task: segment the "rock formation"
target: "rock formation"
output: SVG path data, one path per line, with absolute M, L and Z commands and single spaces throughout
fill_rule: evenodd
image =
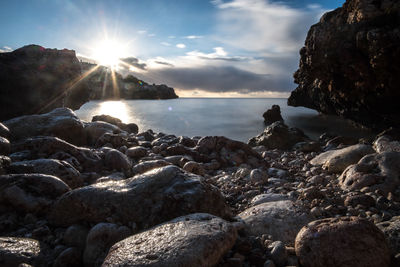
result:
M 294 106 L 305 106 L 329 114 L 336 114 L 353 120 L 370 127 L 377 128 L 400 125 L 400 111 L 398 107 L 400 75 L 400 2 L 396 0 L 347 0 L 342 7 L 323 15 L 319 23 L 312 26 L 308 33 L 305 45 L 300 52 L 301 57 L 299 69 L 294 75 L 295 81 L 298 85 L 288 100 L 288 104 Z
M 22 115 L 37 113 L 47 112 L 57 107 L 67 106 L 73 109 L 77 109 L 88 100 L 89 94 L 89 89 L 84 82 L 77 82 L 81 75 L 81 67 L 74 51 L 65 49 L 61 50 L 44 48 L 38 45 L 27 45 L 12 52 L 6 53 L 0 53 L 0 120 L 3 120 Z

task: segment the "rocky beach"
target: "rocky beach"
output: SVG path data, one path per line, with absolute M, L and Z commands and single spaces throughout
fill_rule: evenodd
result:
M 324 113 L 339 115 L 380 132 L 376 137 L 357 138 L 326 133 L 313 141 L 300 129 L 287 126 L 276 104 L 259 116 L 261 122 L 264 117 L 265 130 L 245 143 L 220 136 L 181 136 L 139 128 L 134 121 L 127 123 L 105 114 L 96 114 L 91 121 L 83 121 L 72 111 L 94 96 L 100 97 L 95 75 L 85 83 L 73 83 L 83 72 L 73 51 L 42 49 L 38 46 L 30 46 L 8 53 L 0 54 L 0 66 L 7 66 L 7 73 L 0 75 L 1 87 L 0 160 L 0 266 L 137 266 L 302 267 L 391 267 L 400 266 L 400 145 L 399 110 L 395 104 L 399 91 L 396 86 L 400 71 L 395 63 L 388 64 L 389 57 L 396 63 L 400 56 L 400 4 L 393 0 L 347 0 L 344 6 L 326 14 L 310 29 L 295 78 L 299 86 L 289 98 L 289 104 L 312 107 Z M 120 79 L 121 85 L 131 84 L 129 94 L 140 91 L 145 99 L 149 90 L 154 98 L 177 98 L 173 89 L 165 85 L 152 86 L 132 76 Z M 33 68 L 28 86 L 26 78 L 16 77 L 27 68 Z M 49 73 L 64 79 L 47 79 Z M 27 91 L 15 91 L 10 95 L 11 88 L 22 88 Z M 335 47 L 340 47 L 341 57 L 337 57 Z M 39 93 L 48 98 L 33 98 Z M 60 89 L 48 95 L 52 87 Z M 27 64 L 26 57 L 36 63 Z

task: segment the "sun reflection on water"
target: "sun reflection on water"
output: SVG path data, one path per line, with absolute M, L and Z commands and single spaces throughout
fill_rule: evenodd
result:
M 109 115 L 113 117 L 118 118 L 123 122 L 128 124 L 130 119 L 129 115 L 128 108 L 126 103 L 122 101 L 107 101 L 100 103 L 100 105 L 96 115 L 100 115 L 102 114 Z

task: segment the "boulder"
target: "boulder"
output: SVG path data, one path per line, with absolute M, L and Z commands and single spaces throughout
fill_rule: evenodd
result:
M 7 155 L 11 152 L 10 151 L 11 146 L 9 141 L 5 138 L 0 136 L 0 155 Z
M 85 248 L 87 235 L 88 235 L 89 229 L 85 226 L 77 224 L 76 224 L 69 226 L 66 230 L 63 237 L 63 243 L 68 246 L 72 247 L 76 247 L 82 250 Z
M 97 223 L 107 221 L 107 218 L 111 218 L 116 222 L 127 224 L 135 222 L 141 230 L 178 216 L 196 212 L 205 212 L 217 215 L 225 218 L 230 216 L 230 211 L 218 189 L 204 182 L 202 177 L 188 173 L 175 166 L 165 166 L 125 180 L 99 183 L 77 189 L 65 194 L 54 204 L 50 217 L 53 222 L 58 225 L 69 225 L 80 222 L 86 222 Z
M 342 149 L 334 150 L 327 151 L 320 154 L 311 160 L 310 163 L 313 165 L 322 165 L 324 169 L 325 169 L 332 173 L 340 173 L 344 171 L 349 165 L 357 163 L 360 159 L 366 155 L 371 154 L 375 152 L 372 146 L 368 145 L 360 144 L 356 144 L 358 145 L 353 145 Z
M 132 164 L 130 160 L 126 155 L 115 149 L 110 149 L 105 155 L 105 164 L 109 169 L 114 170 L 119 170 L 130 171 Z
M 313 220 L 313 217 L 304 209 L 289 200 L 276 201 L 266 202 L 249 208 L 237 215 L 245 222 L 245 230 L 249 235 L 260 236 L 264 234 L 272 236 L 273 240 L 279 240 L 287 244 L 293 244 L 297 233 L 306 224 Z
M 148 152 L 146 148 L 139 146 L 135 146 L 137 147 L 132 147 L 128 149 L 127 150 L 125 153 L 128 157 L 136 159 L 147 156 Z
M 141 233 L 132 236 L 119 242 L 112 247 L 103 264 L 104 267 L 111 266 L 180 266 L 184 267 L 195 266 L 216 266 L 222 257 L 234 244 L 237 236 L 236 229 L 229 223 L 220 218 L 207 214 L 190 214 L 162 224 Z
M 398 68 L 400 60 L 400 39 L 398 34 L 400 27 L 398 22 L 400 18 L 400 2 L 396 0 L 375 1 L 359 0 L 347 0 L 342 7 L 323 15 L 318 23 L 312 26 L 309 31 L 304 46 L 300 51 L 300 61 L 299 68 L 294 75 L 295 81 L 299 86 L 291 93 L 287 103 L 292 106 L 304 106 L 325 113 L 343 116 L 370 127 L 381 128 L 400 125 L 400 110 L 397 105 L 400 94 L 397 84 L 400 84 L 400 68 Z
M 114 134 L 115 133 L 121 133 L 122 130 L 118 127 L 114 125 L 107 122 L 99 121 L 94 121 L 96 122 L 85 123 L 84 131 L 87 138 L 87 144 L 91 145 L 95 145 L 98 139 L 104 135 L 106 133 Z
M 11 159 L 9 157 L 0 155 L 0 175 L 6 174 L 8 168 L 11 163 Z
M 81 177 L 79 172 L 71 165 L 65 161 L 56 160 L 52 159 L 39 159 L 35 160 L 31 160 L 15 162 L 11 163 L 9 169 L 9 173 L 21 174 L 26 173 L 38 173 L 56 176 L 66 183 L 70 188 L 75 188 L 79 187 L 83 185 L 83 181 Z
M 86 143 L 84 129 L 84 125 L 72 110 L 67 108 L 57 108 L 48 113 L 37 115 L 27 115 L 11 119 L 3 122 L 9 129 L 11 133 L 11 140 L 20 140 L 37 136 L 54 136 L 76 145 L 85 145 Z
M 82 259 L 81 252 L 78 248 L 74 247 L 69 247 L 61 252 L 55 260 L 52 266 L 55 267 L 64 267 L 77 266 L 81 266 L 82 262 Z
M 377 153 L 390 152 L 400 152 L 400 141 L 396 140 L 394 140 L 389 136 L 384 135 L 379 137 L 374 141 L 373 146 L 374 148 Z
M 389 192 L 393 192 L 400 183 L 400 152 L 384 152 L 380 154 L 373 154 L 363 157 L 357 164 L 351 165 L 345 170 L 339 178 L 339 183 L 342 189 L 347 190 L 359 190 L 366 187 L 372 192 L 378 189 L 386 196 Z
M 377 226 L 384 234 L 389 244 L 390 249 L 393 256 L 399 253 L 400 253 L 400 216 L 394 216 L 388 221 L 382 222 L 377 224 Z
M 9 127 L 7 127 L 2 123 L 0 123 L 0 136 L 2 137 L 9 138 L 10 136 L 10 132 L 8 128 Z
M 97 115 L 92 118 L 92 122 L 99 121 L 101 121 L 109 123 L 117 126 L 123 130 L 129 133 L 137 134 L 139 129 L 137 125 L 133 123 L 126 124 L 121 121 L 120 119 L 107 115 L 103 115 L 105 114 L 101 115 Z
M 264 119 L 264 123 L 267 125 L 271 124 L 278 121 L 282 121 L 283 123 L 283 117 L 282 119 L 280 107 L 279 105 L 272 105 L 272 107 L 266 111 L 263 115 Z
M 283 149 L 283 150 L 292 148 L 296 143 L 306 141 L 309 139 L 300 129 L 296 128 L 290 128 L 281 121 L 277 121 L 266 128 L 263 133 L 257 136 L 250 139 L 248 143 L 251 146 L 260 146 L 260 145 L 264 146 L 268 149 Z
M 307 267 L 335 267 L 339 266 L 344 267 L 362 266 L 369 267 L 389 267 L 390 263 L 390 251 L 383 234 L 373 223 L 366 220 L 355 217 L 341 217 L 339 218 L 330 218 L 314 221 L 301 229 L 296 238 L 295 248 L 297 256 L 302 266 Z
M 164 160 L 148 160 L 150 161 L 146 161 L 136 164 L 132 169 L 133 174 L 141 174 L 151 170 L 154 169 L 170 165 L 172 164 Z
M 57 107 L 68 107 L 76 110 L 88 100 L 90 91 L 85 81 L 81 80 L 82 76 L 81 65 L 76 56 L 75 51 L 65 49 L 61 50 L 53 49 L 48 49 L 38 45 L 28 45 L 8 53 L 1 53 L 0 58 L 0 69 L 2 70 L 0 74 L 0 121 L 23 115 L 38 113 L 48 112 Z
M 67 184 L 66 184 L 57 177 L 43 174 L 11 174 L 0 176 L 0 205 L 11 208 L 19 212 L 42 213 L 50 207 L 54 200 L 70 190 Z
M 84 252 L 83 259 L 85 266 L 101 266 L 111 246 L 119 241 L 124 239 L 131 235 L 131 231 L 128 227 L 124 226 L 119 226 L 115 224 L 109 223 L 99 223 L 92 228 L 89 233 L 87 237 L 86 246 Z

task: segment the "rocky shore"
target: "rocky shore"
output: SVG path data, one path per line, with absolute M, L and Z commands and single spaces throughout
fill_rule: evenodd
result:
M 356 140 L 351 137 L 323 135 L 317 140 L 311 140 L 299 130 L 287 127 L 281 119 L 269 125 L 262 134 L 250 140 L 247 144 L 220 136 L 184 137 L 139 130 L 135 124 L 124 124 L 120 120 L 104 115 L 94 117 L 92 122 L 81 121 L 69 108 L 59 108 L 45 114 L 24 116 L 5 121 L 0 126 L 0 266 L 270 266 L 400 266 L 400 134 L 394 130 L 387 130 L 372 140 Z

